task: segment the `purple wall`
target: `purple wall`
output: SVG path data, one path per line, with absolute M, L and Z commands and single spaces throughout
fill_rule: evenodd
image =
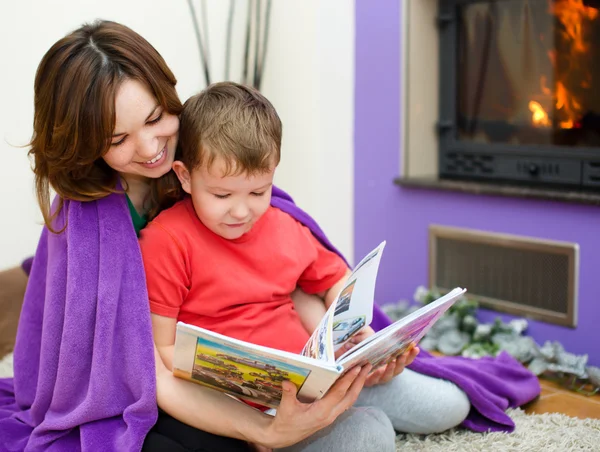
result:
M 540 344 L 547 340 L 560 340 L 569 352 L 590 354 L 590 363 L 600 365 L 600 268 L 600 207 L 563 203 L 402 188 L 393 184 L 393 179 L 398 175 L 400 163 L 400 88 L 401 84 L 400 63 L 400 2 L 396 0 L 371 1 L 356 1 L 355 174 L 355 255 L 358 259 L 384 239 L 388 241 L 378 279 L 377 299 L 382 303 L 411 298 L 417 285 L 427 285 L 427 227 L 432 223 L 550 239 L 577 242 L 580 246 L 579 299 L 579 321 L 576 330 L 532 321 L 529 332 Z M 497 314 L 489 312 L 481 316 L 486 321 L 492 320 Z

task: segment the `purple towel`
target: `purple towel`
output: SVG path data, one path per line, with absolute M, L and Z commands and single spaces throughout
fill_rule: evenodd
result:
M 19 451 L 133 451 L 140 450 L 145 436 L 157 419 L 156 388 L 151 325 L 143 264 L 125 197 L 115 194 L 96 202 L 67 202 L 55 224 L 59 227 L 68 219 L 67 231 L 57 236 L 44 229 L 35 255 L 21 315 L 14 354 L 14 379 L 0 380 L 0 450 Z
M 20 321 L 15 350 L 15 378 L 0 380 L 0 445 L 7 450 L 49 451 L 99 450 L 139 450 L 145 436 L 157 417 L 151 329 L 143 266 L 134 230 L 124 196 L 115 194 L 101 200 L 87 203 L 68 202 L 57 222 L 62 225 L 67 215 L 69 226 L 64 234 L 56 235 L 44 230 L 33 263 Z M 537 378 L 506 354 L 494 359 L 433 358 L 424 351 L 410 367 L 415 371 L 453 381 L 469 395 L 473 408 L 464 425 L 476 431 L 512 431 L 514 424 L 504 411 L 507 407 L 518 406 L 534 398 L 540 391 Z M 312 218 L 298 208 L 287 194 L 274 188 L 272 204 L 293 216 L 312 230 L 319 240 L 338 253 Z M 389 324 L 389 320 L 377 306 L 374 312 L 373 326 L 377 329 Z
M 541 389 L 537 377 L 508 354 L 504 352 L 495 358 L 485 358 L 477 360 L 459 357 L 436 358 L 423 350 L 409 368 L 423 374 L 452 381 L 467 394 L 471 402 L 472 408 L 463 426 L 478 432 L 491 431 L 505 431 L 510 432 L 514 430 L 514 421 L 504 412 L 507 408 L 520 406 L 532 400 L 539 395 Z M 310 229 L 323 245 L 343 257 L 339 251 L 332 245 L 316 222 L 306 213 L 296 206 L 290 196 L 274 186 L 273 191 L 272 205 L 288 213 Z M 376 304 L 371 325 L 376 331 L 390 324 L 390 320 Z

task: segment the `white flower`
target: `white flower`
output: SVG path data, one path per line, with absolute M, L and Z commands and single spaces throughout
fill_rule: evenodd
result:
M 528 324 L 527 320 L 523 319 L 514 319 L 509 322 L 509 324 L 512 329 L 516 334 L 520 335 L 527 329 L 528 325 Z
M 425 300 L 429 293 L 429 290 L 425 287 L 421 285 L 416 288 L 416 289 L 413 297 L 414 301 L 421 304 L 425 302 Z

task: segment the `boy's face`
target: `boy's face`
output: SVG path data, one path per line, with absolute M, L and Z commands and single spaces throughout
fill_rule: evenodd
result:
M 267 210 L 270 204 L 275 166 L 267 172 L 250 176 L 245 173 L 233 176 L 223 176 L 225 172 L 225 164 L 217 158 L 210 169 L 202 167 L 189 172 L 182 162 L 176 161 L 173 166 L 185 192 L 191 195 L 195 212 L 202 223 L 214 233 L 226 239 L 236 239 L 248 232 Z

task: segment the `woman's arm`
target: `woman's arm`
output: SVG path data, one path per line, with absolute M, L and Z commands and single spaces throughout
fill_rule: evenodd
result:
M 275 417 L 269 416 L 220 392 L 174 377 L 164 364 L 155 346 L 156 377 L 157 381 L 157 399 L 159 407 L 173 417 L 193 427 L 218 435 L 236 438 L 271 448 L 285 447 L 296 443 L 329 425 L 343 412 L 353 405 L 363 386 L 370 367 L 355 369 L 336 382 L 323 398 L 311 404 L 302 403 L 297 400 L 295 384 L 283 381 L 283 396 Z

